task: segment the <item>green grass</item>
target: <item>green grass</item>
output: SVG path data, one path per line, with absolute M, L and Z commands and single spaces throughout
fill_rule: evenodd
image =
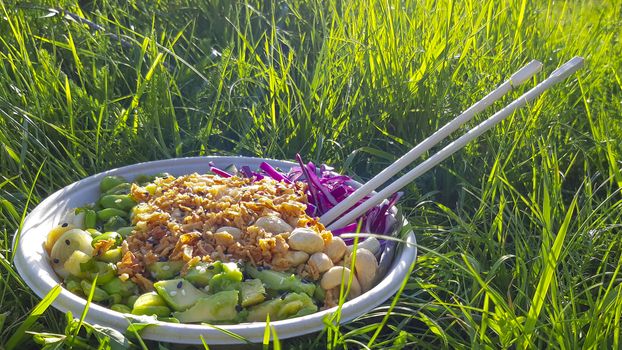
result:
M 12 239 L 26 213 L 53 191 L 81 178 L 114 167 L 149 160 L 195 155 L 234 154 L 290 159 L 300 152 L 305 159 L 331 164 L 340 171 L 367 179 L 477 100 L 531 59 L 540 59 L 546 66 L 531 86 L 573 55 L 585 56 L 587 67 L 406 188 L 401 206 L 413 226 L 420 245 L 419 259 L 400 296 L 341 328 L 294 339 L 279 339 L 283 348 L 367 347 L 374 348 L 620 348 L 622 233 L 621 162 L 622 116 L 622 3 L 618 1 L 501 1 L 329 0 L 250 1 L 188 0 L 156 1 L 71 0 L 30 2 L 0 0 L 0 345 L 23 339 L 22 348 L 44 339 L 62 339 L 78 348 L 106 347 L 114 337 L 49 308 L 36 319 L 38 299 L 19 278 L 12 264 Z M 62 13 L 65 9 L 105 28 L 101 32 Z M 492 110 L 476 117 L 471 126 L 489 116 Z

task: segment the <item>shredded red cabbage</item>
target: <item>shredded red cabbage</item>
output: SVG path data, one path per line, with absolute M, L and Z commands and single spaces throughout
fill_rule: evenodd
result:
M 311 216 L 321 216 L 351 194 L 356 190 L 350 177 L 336 173 L 333 168 L 326 165 L 317 166 L 311 162 L 305 164 L 300 155 L 296 154 L 296 159 L 299 165 L 292 167 L 288 173 L 281 172 L 265 162 L 260 163 L 259 171 L 254 171 L 248 166 L 241 167 L 237 174 L 257 180 L 267 177 L 288 183 L 303 181 L 307 183 L 307 193 L 308 201 L 306 213 Z M 343 227 L 331 231 L 336 235 L 355 232 L 358 226 L 357 222 L 362 219 L 362 232 L 381 234 L 390 234 L 394 228 L 396 221 L 391 209 L 402 196 L 402 191 L 394 194 L 387 200 L 369 210 L 362 217 Z M 211 166 L 211 171 L 220 176 L 227 177 L 233 176 L 222 169 Z M 352 207 L 356 207 L 369 198 L 367 195 Z M 352 239 L 345 239 L 346 243 L 351 243 Z

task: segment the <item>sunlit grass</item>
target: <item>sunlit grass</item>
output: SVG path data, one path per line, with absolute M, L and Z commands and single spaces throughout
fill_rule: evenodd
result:
M 417 234 L 420 256 L 399 297 L 350 323 L 327 331 L 291 340 L 272 335 L 285 348 L 367 347 L 374 348 L 463 348 L 488 347 L 619 348 L 622 305 L 619 268 L 622 261 L 621 219 L 622 59 L 622 1 L 596 1 L 338 1 L 215 1 L 42 1 L 35 3 L 0 0 L 0 344 L 13 343 L 27 333 L 37 341 L 76 334 L 73 338 L 97 348 L 106 337 L 50 308 L 33 323 L 27 317 L 40 301 L 19 278 L 12 264 L 12 240 L 26 212 L 54 191 L 81 178 L 117 166 L 149 160 L 195 155 L 234 154 L 290 159 L 298 152 L 311 161 L 329 163 L 341 171 L 365 180 L 480 98 L 531 59 L 540 59 L 546 66 L 533 84 L 574 55 L 586 57 L 586 68 L 495 128 L 491 132 L 406 188 L 402 208 Z M 493 110 L 475 118 L 473 126 Z

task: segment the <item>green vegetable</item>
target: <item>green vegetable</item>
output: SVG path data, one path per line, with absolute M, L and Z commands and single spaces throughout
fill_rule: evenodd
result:
M 210 263 L 200 262 L 188 270 L 187 274 L 185 275 L 185 279 L 200 287 L 204 287 L 208 285 L 210 280 L 216 275 L 222 272 L 223 270 L 222 262 L 216 261 L 217 262 Z
M 101 241 L 114 240 L 115 242 L 113 246 L 114 247 L 116 247 L 122 243 L 123 239 L 123 238 L 119 233 L 112 231 L 114 232 L 107 232 L 102 234 L 95 237 L 91 243 L 94 248 L 96 244 L 97 243 Z
M 180 322 L 177 318 L 171 317 L 158 317 L 158 320 L 164 322 L 172 323 L 176 323 L 179 324 Z
M 82 295 L 82 288 L 80 283 L 80 279 L 70 276 L 64 280 L 66 289 L 75 294 Z
M 142 175 L 138 175 L 133 181 L 133 182 L 138 184 L 142 186 L 150 182 L 154 182 L 153 181 L 155 178 L 155 176 L 153 176 L 141 174 Z
M 258 279 L 253 279 L 251 280 L 247 280 L 241 283 L 240 290 L 240 302 L 241 306 L 245 307 L 257 304 L 262 302 L 265 300 L 266 292 L 262 282 Z
M 133 308 L 135 304 L 135 303 L 139 297 L 139 296 L 134 294 L 134 295 L 129 296 L 126 301 L 125 304 L 131 308 Z
M 109 299 L 109 294 L 107 293 L 102 289 L 96 286 L 95 286 L 92 300 L 96 302 L 103 301 Z M 92 283 L 86 280 L 83 280 L 80 282 L 84 295 L 88 296 L 92 287 Z
M 314 304 L 312 299 L 305 293 L 289 293 L 286 297 L 269 300 L 249 308 L 249 312 L 247 320 L 251 322 L 256 322 L 265 321 L 268 314 L 270 315 L 270 320 L 280 320 L 294 317 L 298 317 L 317 312 L 318 307 Z
M 122 195 L 124 194 L 118 195 L 112 194 L 110 195 L 106 195 L 100 198 L 100 205 L 106 208 L 111 208 L 118 209 L 124 211 L 128 211 L 132 208 L 137 204 L 129 195 Z
M 177 311 L 182 311 L 187 309 L 196 303 L 199 298 L 207 297 L 207 294 L 194 287 L 189 281 L 182 279 L 175 279 L 171 280 L 159 281 L 154 283 L 154 287 L 159 295 L 164 299 L 171 308 Z
M 119 194 L 129 194 L 131 190 L 131 183 L 130 183 L 124 182 L 126 183 L 121 183 L 115 186 L 102 194 L 104 195 Z
M 86 209 L 84 212 L 85 215 L 84 220 L 84 225 L 86 229 L 93 229 L 96 227 L 97 221 L 97 215 L 95 211 L 91 209 Z
M 123 183 L 126 183 L 127 181 L 124 177 L 120 176 L 105 176 L 100 183 L 100 193 L 104 193 L 116 186 Z
M 116 232 L 120 234 L 123 238 L 127 238 L 132 232 L 134 228 L 133 226 L 125 226 L 127 227 L 122 227 L 117 229 Z
M 129 224 L 128 223 L 125 219 L 120 216 L 113 216 L 104 223 L 103 227 L 105 231 L 115 231 L 122 227 L 126 226 Z M 104 209 L 107 210 L 109 209 Z
M 256 268 L 248 264 L 247 263 L 246 270 L 251 277 L 260 279 L 266 286 L 269 289 L 280 291 L 303 292 L 310 296 L 313 295 L 316 287 L 314 283 L 305 283 L 298 277 L 293 274 L 264 269 L 260 271 Z
M 88 228 L 84 231 L 86 231 L 90 234 L 93 239 L 102 234 L 101 232 L 94 228 Z
M 117 294 L 111 294 L 108 301 L 111 304 L 119 304 L 122 302 L 123 298 L 121 295 Z
M 238 267 L 236 263 L 229 262 L 231 263 L 222 263 L 223 270 L 224 271 L 216 275 L 209 281 L 209 291 L 212 293 L 228 290 L 239 290 L 243 275 L 241 271 Z
M 115 208 L 107 208 L 97 211 L 97 216 L 99 220 L 103 221 L 107 221 L 112 218 L 116 216 L 126 218 L 124 217 L 129 217 L 129 214 L 125 211 Z M 107 229 L 106 229 L 106 231 L 112 231 Z
M 90 260 L 80 264 L 80 270 L 85 273 L 87 278 L 91 281 L 93 281 L 96 275 L 98 276 L 97 283 L 99 285 L 107 283 L 115 277 L 117 268 L 115 264 L 106 262 L 93 260 Z
M 275 320 L 278 311 L 284 303 L 280 298 L 269 300 L 253 306 L 248 309 L 248 313 L 247 320 L 250 322 L 262 322 L 266 320 L 268 314 L 270 314 L 270 321 Z
M 123 304 L 113 304 L 110 308 L 115 311 L 122 313 L 130 314 L 131 313 L 131 309 L 127 306 Z
M 120 247 L 116 248 L 110 249 L 96 257 L 98 260 L 106 262 L 115 263 L 121 260 L 122 256 L 122 251 Z
M 131 313 L 137 315 L 153 315 L 165 317 L 170 315 L 171 311 L 166 304 L 163 298 L 162 298 L 155 292 L 149 292 L 139 296 L 134 303 Z
M 66 271 L 72 275 L 79 278 L 85 278 L 89 275 L 80 267 L 84 264 L 91 262 L 91 256 L 79 250 L 75 250 L 72 254 L 66 261 L 63 266 Z
M 155 262 L 147 266 L 147 270 L 155 280 L 166 280 L 172 278 L 180 272 L 184 264 L 184 261 L 168 261 L 164 262 Z
M 124 297 L 128 297 L 137 293 L 138 291 L 138 287 L 135 283 L 130 280 L 123 281 L 117 277 L 115 277 L 101 286 L 101 288 L 110 294 L 118 294 Z
M 196 322 L 211 322 L 228 321 L 236 319 L 237 315 L 236 307 L 238 304 L 238 290 L 232 290 L 230 291 L 223 291 L 200 299 L 191 307 L 187 310 L 182 312 L 174 312 L 173 316 L 183 323 Z

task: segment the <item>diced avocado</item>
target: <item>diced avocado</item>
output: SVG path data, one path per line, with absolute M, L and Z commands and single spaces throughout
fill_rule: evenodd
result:
M 248 321 L 253 322 L 265 321 L 268 314 L 270 315 L 270 320 L 280 320 L 293 317 L 297 317 L 313 313 L 317 311 L 317 306 L 314 304 L 312 299 L 305 293 L 290 293 L 283 298 L 276 298 L 251 307 L 249 309 Z
M 313 295 L 316 287 L 314 283 L 306 283 L 292 273 L 287 273 L 264 269 L 260 271 L 256 268 L 247 264 L 246 270 L 250 275 L 251 277 L 260 279 L 265 284 L 268 289 L 283 291 L 300 292 L 306 293 L 310 296 Z
M 279 312 L 279 319 L 298 317 L 306 315 L 317 312 L 318 308 L 313 301 L 307 294 L 303 293 L 289 293 L 284 299 L 284 305 Z
M 191 307 L 187 310 L 182 312 L 174 312 L 173 316 L 183 323 L 198 322 L 214 322 L 234 320 L 236 318 L 237 314 L 236 306 L 238 305 L 238 290 L 233 290 L 231 291 L 223 291 L 200 299 Z
M 216 275 L 209 281 L 209 289 L 211 293 L 223 291 L 228 290 L 238 290 L 240 287 L 240 283 L 243 279 L 243 275 L 241 271 L 235 263 L 222 263 L 223 270 L 224 271 Z
M 184 261 L 167 261 L 165 262 L 155 262 L 147 266 L 147 270 L 155 280 L 165 280 L 170 279 L 177 275 L 181 270 L 184 264 Z
M 222 262 L 218 261 L 212 263 L 200 262 L 188 270 L 187 274 L 183 277 L 197 286 L 204 287 L 208 285 L 210 280 L 216 275 L 222 272 L 223 270 Z
M 134 294 L 138 291 L 138 287 L 135 283 L 129 280 L 124 281 L 116 277 L 101 286 L 101 288 L 110 294 L 118 294 L 124 297 L 128 297 Z
M 169 315 L 170 315 L 171 311 L 167 306 L 145 306 L 147 307 L 134 308 L 132 309 L 131 314 L 138 315 L 147 315 L 149 316 L 154 315 L 160 317 L 165 317 Z
M 268 314 L 270 314 L 270 320 L 275 320 L 278 311 L 284 303 L 280 298 L 269 300 L 253 306 L 248 309 L 248 314 L 247 321 L 252 322 L 262 322 L 266 320 Z
M 164 317 L 169 316 L 171 312 L 170 308 L 166 304 L 165 300 L 161 297 L 155 292 L 149 292 L 142 295 L 138 297 L 134 303 L 131 313 L 137 315 L 154 315 Z
M 94 289 L 94 293 L 92 299 L 92 300 L 96 302 L 103 301 L 109 298 L 110 297 L 108 293 L 107 293 L 102 289 L 95 285 Z M 86 280 L 83 280 L 80 282 L 84 295 L 88 296 L 93 286 L 92 283 Z
M 313 296 L 313 298 L 318 301 L 323 302 L 325 299 L 325 291 L 324 289 L 320 287 L 316 287 Z
M 258 279 L 253 279 L 242 282 L 240 288 L 240 292 L 241 306 L 245 307 L 257 304 L 262 302 L 265 300 L 266 292 L 262 282 Z
M 207 294 L 202 292 L 191 284 L 189 281 L 182 279 L 175 279 L 171 280 L 159 281 L 154 283 L 154 287 L 159 295 L 164 299 L 171 308 L 177 311 L 182 311 L 187 309 L 196 303 L 199 298 L 207 297 Z

